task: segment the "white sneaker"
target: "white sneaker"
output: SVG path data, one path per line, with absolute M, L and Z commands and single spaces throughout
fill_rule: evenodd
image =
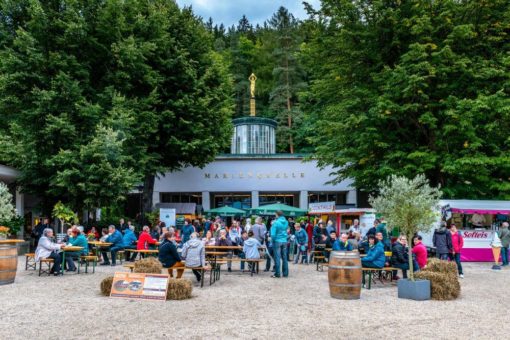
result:
M 464 275 L 462 274 L 459 275 L 460 278 L 464 278 Z

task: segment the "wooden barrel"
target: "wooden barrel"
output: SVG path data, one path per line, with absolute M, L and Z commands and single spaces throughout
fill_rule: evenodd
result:
M 362 269 L 359 253 L 356 251 L 332 251 L 330 254 L 328 274 L 329 284 L 331 297 L 339 299 L 345 299 L 349 300 L 354 299 L 359 299 L 360 297 L 362 281 Z
M 4 244 L 0 244 L 0 285 L 4 285 L 13 283 L 15 279 L 16 275 L 18 258 L 17 249 L 16 243 L 8 243 Z

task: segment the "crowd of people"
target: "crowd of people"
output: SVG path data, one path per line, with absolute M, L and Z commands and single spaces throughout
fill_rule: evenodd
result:
M 256 217 L 253 226 L 248 218 L 243 226 L 241 221 L 233 219 L 228 227 L 226 219 L 219 218 L 192 221 L 187 218 L 180 230 L 161 222 L 151 229 L 147 224 L 137 233 L 133 224 L 120 218 L 118 225 L 112 225 L 99 231 L 93 226 L 85 233 L 82 226 L 73 226 L 67 230 L 67 234 L 59 244 L 52 241 L 53 233 L 47 218 L 33 230 L 37 246 L 36 254 L 37 259 L 45 257 L 55 258 L 55 265 L 51 273 L 60 273 L 59 265 L 62 259 L 60 249 L 66 245 L 81 246 L 83 251 L 66 253 L 65 270 L 76 271 L 76 266 L 74 261 L 84 254 L 89 254 L 88 242 L 95 241 L 110 243 L 110 247 L 101 249 L 102 265 L 116 266 L 117 253 L 122 250 L 142 250 L 155 249 L 159 246 L 159 259 L 166 268 L 176 268 L 177 277 L 181 277 L 185 266 L 191 267 L 203 267 L 207 265 L 205 261 L 205 246 L 239 246 L 243 248 L 229 253 L 229 258 L 233 253 L 242 259 L 260 259 L 259 247 L 263 247 L 266 256 L 265 271 L 272 271 L 274 278 L 289 276 L 289 261 L 293 255 L 293 264 L 306 264 L 314 262 L 314 254 L 324 252 L 324 257 L 329 259 L 329 251 L 350 251 L 357 249 L 362 255 L 362 266 L 369 268 L 382 268 L 390 266 L 401 269 L 403 278 L 407 278 L 409 267 L 409 251 L 412 255 L 413 269 L 418 271 L 427 265 L 427 248 L 423 245 L 421 235 L 415 235 L 408 246 L 407 236 L 401 235 L 392 242 L 383 220 L 376 219 L 372 227 L 368 228 L 356 219 L 347 231 L 337 235 L 337 229 L 332 221 L 325 223 L 319 219 L 315 225 L 307 221 L 296 222 L 291 218 L 285 218 L 282 212 L 277 212 L 275 216 L 264 221 L 261 217 Z M 455 261 L 458 267 L 459 276 L 463 277 L 460 255 L 463 245 L 463 238 L 454 224 L 448 226 L 444 223 L 434 232 L 433 241 L 438 258 Z M 507 223 L 501 228 L 503 247 L 508 247 L 510 234 Z M 134 261 L 138 252 L 124 251 L 125 261 Z M 200 271 L 196 270 L 193 274 L 200 280 Z M 508 265 L 508 257 L 503 257 L 503 265 Z M 227 264 L 228 271 L 232 271 L 232 261 Z M 245 270 L 245 263 L 241 260 L 240 269 Z M 249 270 L 253 272 L 253 267 L 249 262 Z

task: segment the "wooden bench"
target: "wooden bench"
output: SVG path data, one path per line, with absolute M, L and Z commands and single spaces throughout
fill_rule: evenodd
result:
M 25 270 L 32 269 L 37 270 L 37 263 L 35 260 L 35 253 L 26 253 L 25 255 L 26 259 L 26 263 Z
M 39 260 L 39 276 L 44 273 L 48 275 L 49 277 L 51 274 L 51 267 L 54 261 L 52 258 L 43 258 Z M 47 264 L 47 268 L 45 269 L 43 269 L 43 264 Z
M 314 256 L 314 260 L 316 264 L 316 270 L 319 271 L 319 265 L 325 263 L 326 263 L 326 257 L 322 255 L 320 256 Z
M 95 273 L 95 268 L 97 264 L 97 256 L 93 255 L 88 255 L 84 256 L 80 256 L 80 259 L 78 267 L 78 275 L 80 272 L 80 270 L 83 263 L 85 266 L 85 273 L 89 273 L 88 272 L 89 263 L 92 262 L 93 264 L 93 273 Z
M 225 262 L 228 263 L 229 261 L 232 262 L 244 262 L 251 263 L 255 265 L 255 271 L 258 275 L 259 271 L 259 266 L 260 262 L 263 262 L 267 260 L 261 258 L 259 259 L 246 259 L 238 258 L 234 258 L 232 259 L 226 259 Z M 253 276 L 253 272 L 251 270 L 251 276 Z
M 177 267 L 165 268 L 168 270 L 175 270 L 179 269 L 186 270 L 194 270 L 192 269 L 199 270 L 201 273 L 201 278 L 202 276 L 201 283 L 201 287 L 203 287 L 204 280 L 205 276 L 206 267 L 189 267 L 183 266 L 185 267 Z M 122 266 L 133 272 L 135 264 L 133 263 L 127 263 Z M 210 285 L 211 285 L 217 280 L 219 280 L 219 275 L 217 278 L 215 274 L 211 273 L 210 276 Z M 217 265 L 221 265 L 223 263 L 217 263 Z M 213 280 L 214 277 L 214 282 Z
M 383 277 L 383 274 L 390 275 L 390 281 L 393 281 L 393 271 L 395 271 L 399 269 L 397 268 L 391 267 L 375 268 L 371 268 L 366 267 L 362 268 L 362 275 L 364 283 L 365 281 L 365 277 L 366 273 L 368 273 L 369 279 L 368 285 L 368 289 L 371 289 L 371 284 L 373 279 L 375 284 L 375 277 L 377 274 L 379 281 L 383 284 L 384 284 L 384 280 L 387 280 L 387 277 Z M 365 287 L 365 282 L 364 285 Z

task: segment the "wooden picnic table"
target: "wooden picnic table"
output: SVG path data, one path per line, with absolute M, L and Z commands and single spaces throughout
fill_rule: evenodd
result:
M 99 252 L 100 248 L 107 248 L 114 244 L 112 243 L 105 242 L 99 241 L 89 241 L 88 244 L 94 246 L 95 256 L 99 258 Z
M 62 253 L 62 260 L 61 269 L 62 275 L 64 274 L 65 270 L 64 271 L 65 265 L 65 256 L 66 252 L 76 252 L 80 251 L 84 249 L 84 247 L 74 246 L 66 246 L 62 248 L 61 247 Z
M 150 255 L 157 256 L 158 253 L 159 255 L 159 250 L 157 249 L 124 249 L 124 251 L 128 251 L 140 254 L 140 258 L 142 254 L 146 254 Z

